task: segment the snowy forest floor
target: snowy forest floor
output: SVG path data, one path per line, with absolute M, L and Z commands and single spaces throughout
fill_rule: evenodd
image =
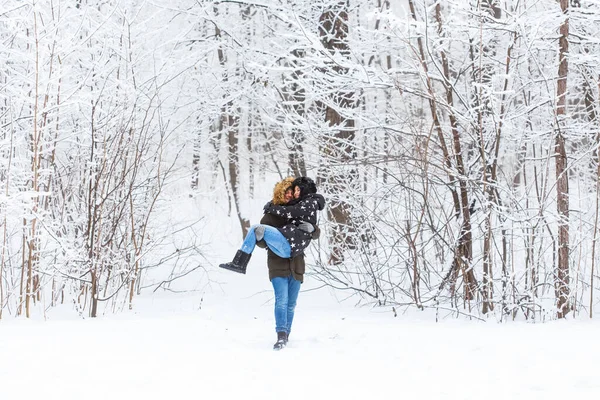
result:
M 201 292 L 182 295 L 165 294 L 138 298 L 134 310 L 114 315 L 108 314 L 94 320 L 53 314 L 46 320 L 5 319 L 0 324 L 0 399 L 5 400 L 38 399 L 214 399 L 444 399 L 597 399 L 600 395 L 600 322 L 583 319 L 542 323 L 511 322 L 506 323 L 472 321 L 447 317 L 435 324 L 432 313 L 407 312 L 394 317 L 389 308 L 356 308 L 348 302 L 341 302 L 327 289 L 314 290 L 317 283 L 309 278 L 300 295 L 294 327 L 288 347 L 278 353 L 271 349 L 275 340 L 272 295 L 266 273 L 264 252 L 260 252 L 251 260 L 249 274 L 244 276 L 225 271 L 211 270 L 212 284 Z

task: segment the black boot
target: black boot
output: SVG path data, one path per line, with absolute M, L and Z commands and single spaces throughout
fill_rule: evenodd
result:
M 240 273 L 245 274 L 248 263 L 251 257 L 251 254 L 246 253 L 240 250 L 238 250 L 232 262 L 228 263 L 220 264 L 219 267 L 232 271 Z
M 280 350 L 284 348 L 287 344 L 288 339 L 287 338 L 287 333 L 285 332 L 277 332 L 277 336 L 278 338 L 276 343 L 274 344 L 273 349 L 276 350 Z

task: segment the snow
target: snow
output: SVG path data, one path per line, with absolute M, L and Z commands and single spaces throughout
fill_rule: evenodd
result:
M 597 399 L 600 393 L 600 323 L 583 319 L 542 323 L 512 322 L 503 324 L 445 317 L 438 324 L 431 313 L 411 311 L 394 317 L 389 308 L 367 309 L 338 301 L 328 290 L 315 288 L 316 281 L 308 279 L 300 295 L 289 346 L 280 352 L 271 350 L 275 339 L 272 296 L 264 265 L 264 253 L 255 253 L 248 275 L 238 275 L 227 271 L 211 270 L 214 281 L 202 294 L 161 294 L 139 298 L 133 311 L 105 315 L 96 319 L 77 319 L 71 310 L 46 320 L 6 319 L 0 323 L 0 396 L 3 400 L 24 399 L 189 399 L 402 399 L 552 399 L 556 398 Z

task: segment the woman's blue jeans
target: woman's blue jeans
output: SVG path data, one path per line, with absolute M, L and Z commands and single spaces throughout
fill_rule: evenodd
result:
M 252 253 L 255 247 L 257 241 L 256 232 L 255 232 L 257 228 L 263 230 L 263 238 L 270 250 L 274 252 L 278 256 L 282 258 L 291 258 L 291 248 L 289 243 L 287 240 L 279 230 L 269 225 L 255 225 L 250 228 L 240 250 L 248 254 Z
M 295 278 L 291 275 L 287 277 L 276 277 L 271 280 L 275 294 L 275 310 L 276 332 L 286 332 L 289 336 L 294 316 L 294 311 L 296 306 L 297 300 L 301 285 L 301 282 L 294 279 Z

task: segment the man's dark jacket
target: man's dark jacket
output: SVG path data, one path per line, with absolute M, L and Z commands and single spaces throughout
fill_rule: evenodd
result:
M 269 272 L 269 279 L 271 280 L 276 277 L 288 277 L 291 273 L 295 280 L 302 282 L 305 270 L 305 257 L 303 253 L 293 258 L 281 258 L 267 248 L 268 253 L 267 264 Z M 260 224 L 269 225 L 278 228 L 283 228 L 288 221 L 286 218 L 266 213 L 261 219 Z M 312 239 L 318 239 L 320 235 L 320 229 L 315 224 L 315 230 L 312 234 Z M 266 248 L 266 244 L 263 239 L 256 244 L 262 248 Z

